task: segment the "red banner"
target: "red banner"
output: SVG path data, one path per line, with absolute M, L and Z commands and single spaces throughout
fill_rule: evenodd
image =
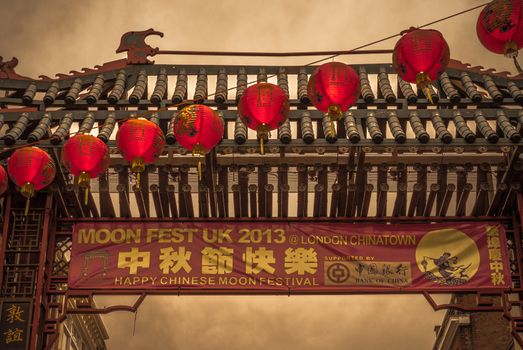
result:
M 405 224 L 399 225 L 371 224 L 277 222 L 99 222 L 95 223 L 80 223 L 75 226 L 69 276 L 69 288 L 116 289 L 150 289 L 256 291 L 309 291 L 313 292 L 388 291 L 396 290 L 413 291 L 505 289 L 511 286 L 510 270 L 504 228 L 501 224 L 487 223 Z

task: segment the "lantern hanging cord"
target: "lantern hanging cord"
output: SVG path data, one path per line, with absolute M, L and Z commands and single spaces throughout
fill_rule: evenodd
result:
M 400 32 L 371 42 L 349 50 L 335 52 L 334 54 L 311 62 L 304 65 L 306 67 L 335 58 L 341 55 L 353 53 L 354 52 L 368 47 L 394 38 L 403 34 Z M 470 8 L 430 22 L 413 28 L 417 29 L 421 29 L 446 20 L 450 19 L 475 10 L 484 7 L 491 2 L 486 2 Z M 0 154 L 12 151 L 14 149 L 26 147 L 38 144 L 43 141 L 51 139 L 52 137 L 45 139 L 41 139 L 34 142 L 22 145 L 10 147 L 2 150 Z M 137 116 L 138 117 L 143 117 L 150 114 L 168 110 L 167 106 L 156 110 L 147 111 Z M 199 102 L 195 100 L 185 100 L 177 104 L 171 105 L 168 107 L 178 107 Z M 238 89 L 238 85 L 226 89 L 229 91 Z M 250 85 L 257 83 L 257 79 L 246 83 Z M 304 56 L 306 52 L 304 53 L 295 53 L 295 56 Z M 127 120 L 130 118 L 123 118 L 115 122 L 122 122 Z M 277 74 L 272 74 L 267 77 L 266 79 L 277 76 Z M 216 95 L 216 92 L 207 95 L 207 98 Z M 516 67 L 520 70 L 521 68 L 515 60 Z M 104 125 L 97 125 L 94 129 L 102 127 Z M 221 53 L 231 55 L 235 54 L 230 52 L 228 53 Z M 70 136 L 79 133 L 71 133 Z M 254 52 L 249 55 L 253 56 Z
M 514 64 L 518 72 L 519 73 L 523 73 L 523 71 L 517 59 L 517 56 L 513 56 L 515 57 L 512 57 Z
M 89 201 L 89 187 L 86 187 L 84 190 L 84 204 L 87 205 L 88 205 Z
M 27 217 L 29 212 L 30 204 L 30 198 L 27 198 L 26 201 L 24 212 L 24 216 Z
M 35 142 L 29 142 L 21 145 L 17 145 L 7 148 L 1 149 L 0 154 L 10 152 L 17 149 L 22 148 L 28 147 L 40 144 L 41 142 L 54 139 L 54 137 L 52 136 L 47 138 L 34 141 Z M 151 114 L 152 114 L 164 111 L 168 111 L 168 107 L 163 107 L 156 110 L 150 110 L 145 112 L 138 115 L 133 116 L 133 118 L 143 118 Z M 177 104 L 169 105 L 169 107 L 180 107 L 199 102 L 193 99 L 191 100 L 185 100 Z M 115 120 L 116 124 L 127 121 L 132 117 L 126 117 Z M 98 125 L 91 128 L 91 131 L 94 130 L 103 128 L 104 125 L 99 123 Z M 78 134 L 82 134 L 84 132 L 78 131 L 69 133 L 69 137 L 74 136 Z
M 456 17 L 483 7 L 491 2 L 486 2 L 479 5 L 475 6 L 471 8 L 464 10 L 442 18 L 433 21 L 413 28 L 417 29 L 421 29 L 443 21 Z M 360 46 L 350 50 L 347 52 L 352 52 L 374 45 L 394 38 L 403 34 L 401 31 L 400 33 L 389 36 Z M 321 59 L 315 61 L 306 65 L 307 66 L 322 62 L 339 56 L 342 54 L 334 54 L 334 55 Z
M 333 59 L 341 55 L 353 53 L 357 51 L 389 40 L 402 35 L 403 31 L 402 32 L 385 37 L 357 47 L 349 50 L 335 52 L 334 54 L 328 56 L 311 62 L 304 65 L 305 67 L 309 66 L 329 60 Z M 479 5 L 470 8 L 424 24 L 413 28 L 416 29 L 421 29 L 432 25 L 467 13 L 476 10 L 485 6 L 491 2 L 486 2 Z M 234 86 L 227 89 L 227 91 L 236 90 L 239 86 Z M 257 83 L 257 80 L 247 82 L 247 86 Z M 277 76 L 277 74 L 273 74 L 268 76 L 267 75 L 267 79 Z M 216 91 L 215 93 L 209 94 L 208 97 L 216 96 Z M 304 56 L 306 53 L 301 53 L 295 56 Z M 313 51 L 308 53 L 314 53 Z
M 160 50 L 154 53 L 154 55 L 163 54 L 181 55 L 202 56 L 218 56 L 263 57 L 290 57 L 313 56 L 318 56 L 331 55 L 326 58 L 315 62 L 311 64 L 334 58 L 340 55 L 357 54 L 386 54 L 391 53 L 391 50 L 386 50 L 380 49 L 376 50 L 360 51 L 361 49 L 395 37 L 404 34 L 405 30 L 397 34 L 388 37 L 359 47 L 354 49 L 334 51 L 311 51 L 289 52 L 263 52 L 241 51 L 202 51 L 180 50 Z M 490 2 L 470 8 L 434 21 L 414 28 L 416 29 L 420 29 L 463 14 L 484 6 Z

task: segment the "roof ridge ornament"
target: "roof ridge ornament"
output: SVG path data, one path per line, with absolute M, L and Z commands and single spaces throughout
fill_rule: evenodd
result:
M 3 57 L 1 55 L 0 58 L 0 79 L 6 79 L 27 80 L 31 80 L 31 78 L 26 77 L 18 75 L 15 71 L 14 69 L 18 64 L 19 60 L 15 57 L 14 57 L 9 61 L 3 61 Z
M 159 47 L 153 48 L 144 41 L 148 36 L 155 35 L 162 37 L 165 35 L 161 32 L 155 31 L 152 27 L 144 31 L 133 31 L 127 32 L 122 35 L 120 45 L 115 53 L 119 53 L 127 51 L 127 64 L 153 64 L 154 62 L 147 59 L 148 56 L 154 56 L 159 51 Z
M 492 68 L 487 69 L 480 65 L 473 66 L 469 63 L 467 63 L 454 59 L 450 59 L 447 69 L 454 69 L 481 74 L 486 74 L 490 76 L 494 76 L 512 80 L 523 80 L 523 74 L 512 75 L 509 71 L 503 71 L 499 72 Z

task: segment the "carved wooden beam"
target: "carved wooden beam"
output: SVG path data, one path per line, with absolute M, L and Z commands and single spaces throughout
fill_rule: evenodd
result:
M 423 216 L 430 216 L 437 196 L 440 191 L 441 186 L 437 184 L 431 184 L 430 188 L 429 197 L 428 197 Z
M 241 217 L 248 217 L 248 195 L 249 177 L 249 173 L 254 170 L 252 166 L 248 166 L 247 168 L 240 168 L 238 171 L 238 176 L 240 200 L 240 207 Z
M 185 165 L 181 165 L 179 169 L 179 189 L 178 193 L 179 211 L 179 217 L 189 217 L 188 209 L 189 205 L 186 201 L 189 200 L 190 192 L 188 197 L 187 194 L 187 190 L 191 191 L 190 190 L 189 182 L 188 180 L 189 166 Z M 191 201 L 192 203 L 192 198 Z
M 228 174 L 228 166 L 219 166 L 217 170 L 218 172 L 218 178 L 219 184 L 216 186 L 219 217 L 229 217 L 229 207 Z
M 255 184 L 250 184 L 248 188 L 249 194 L 249 201 L 250 217 L 255 219 L 258 215 L 258 199 L 257 201 L 258 186 Z
M 118 181 L 117 190 L 119 194 L 119 199 L 120 217 L 131 217 L 131 212 L 129 203 L 129 178 L 128 171 L 127 167 L 121 167 L 117 169 L 118 175 Z
M 278 217 L 282 217 L 284 218 L 288 217 L 289 201 L 289 194 L 290 188 L 288 182 L 288 175 L 289 167 L 285 164 L 281 164 L 278 168 Z
M 177 218 L 179 217 L 177 203 L 176 204 L 175 191 L 175 186 L 173 185 L 168 185 L 167 188 L 167 195 L 169 203 L 169 206 L 172 218 Z
M 308 175 L 308 167 L 302 163 L 297 166 L 298 176 L 298 192 L 297 196 L 298 200 L 297 207 L 297 217 L 307 217 L 308 201 L 308 186 L 309 182 Z
M 99 176 L 98 182 L 99 182 L 100 209 L 101 217 L 116 217 L 116 215 L 110 194 L 109 183 L 109 176 L 107 171 Z

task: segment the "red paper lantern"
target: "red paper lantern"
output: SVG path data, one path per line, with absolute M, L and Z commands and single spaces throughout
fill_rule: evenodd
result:
M 224 124 L 222 119 L 217 112 L 206 106 L 199 104 L 184 107 L 178 114 L 175 119 L 173 127 L 173 131 L 177 141 L 185 148 L 195 154 L 204 155 L 214 148 L 223 137 L 224 129 Z M 198 167 L 199 176 L 201 179 L 201 164 L 199 160 Z
M 0 197 L 3 193 L 4 194 L 8 187 L 8 176 L 3 166 L 0 166 Z
M 20 189 L 21 194 L 27 199 L 26 208 L 26 216 L 29 208 L 29 199 L 34 196 L 35 191 L 41 190 L 50 184 L 53 180 L 56 174 L 56 167 L 54 162 L 51 158 L 48 153 L 41 149 L 36 147 L 25 147 L 15 151 L 8 161 L 8 171 L 11 179 Z
M 431 101 L 431 94 L 429 88 L 431 81 L 438 79 L 441 74 L 445 71 L 450 59 L 450 53 L 448 45 L 440 32 L 435 30 L 415 29 L 410 29 L 400 39 L 396 44 L 393 54 L 393 66 L 399 76 L 404 80 L 411 83 L 416 83 L 419 89 L 424 90 L 427 97 Z
M 278 86 L 268 83 L 258 83 L 247 88 L 241 98 L 239 105 L 239 111 L 240 117 L 247 127 L 253 130 L 257 131 L 257 136 L 260 141 L 261 147 L 261 153 L 264 154 L 264 141 L 268 139 L 270 130 L 276 129 L 286 121 L 289 111 L 289 105 L 288 98 L 284 91 Z
M 331 121 L 331 127 L 334 128 L 334 121 L 342 118 L 344 112 L 348 110 L 357 100 L 360 93 L 360 84 L 358 75 L 352 67 L 343 63 L 337 62 L 331 62 L 319 66 L 311 76 L 308 83 L 307 94 L 314 106 L 319 110 L 329 114 Z
M 137 174 L 137 188 L 139 188 L 140 180 L 140 173 L 144 171 L 146 164 L 154 163 L 162 153 L 165 145 L 165 138 L 159 126 L 152 122 L 142 118 L 131 119 L 122 124 L 119 128 L 116 138 L 117 147 L 124 158 L 131 163 L 131 171 Z
M 83 134 L 79 134 L 70 138 L 64 145 L 62 152 L 62 162 L 65 168 L 71 173 L 78 178 L 78 186 L 85 189 L 85 202 L 87 205 L 88 193 L 90 179 L 97 177 L 108 169 L 109 165 L 109 150 L 106 144 L 98 138 L 90 135 Z
M 478 37 L 481 43 L 489 50 L 495 53 L 503 54 L 508 57 L 516 57 L 519 49 L 523 47 L 523 18 L 523 0 L 495 0 L 488 4 L 482 11 L 479 16 L 476 27 Z

